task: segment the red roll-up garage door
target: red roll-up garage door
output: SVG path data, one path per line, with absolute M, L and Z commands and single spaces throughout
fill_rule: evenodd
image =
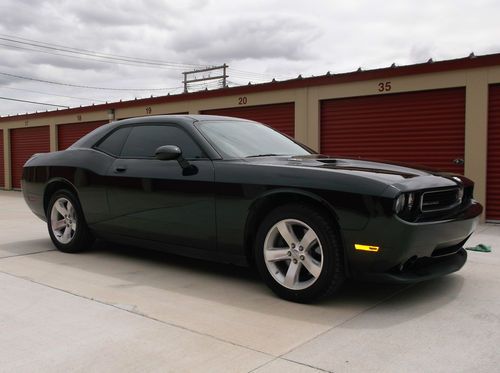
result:
M 464 159 L 465 113 L 465 88 L 436 90 L 329 100 L 321 102 L 321 153 L 358 158 L 367 158 L 424 165 L 441 170 L 463 174 L 463 165 L 455 164 L 453 160 Z
M 488 149 L 487 172 L 487 189 L 486 212 L 486 219 L 492 221 L 500 221 L 500 85 L 493 85 L 489 87 L 489 104 L 488 127 Z
M 237 117 L 256 121 L 264 123 L 277 130 L 290 136 L 294 137 L 294 120 L 295 116 L 294 107 L 294 103 L 285 103 L 281 104 L 276 104 L 253 106 L 248 106 L 208 110 L 202 111 L 203 114 L 218 115 Z
M 22 169 L 25 162 L 35 153 L 42 153 L 50 151 L 50 131 L 49 126 L 45 126 L 41 127 L 25 128 L 14 129 L 10 130 L 11 148 L 11 158 L 12 180 L 12 184 L 13 188 L 21 188 L 20 182 L 22 175 Z
M 101 126 L 109 122 L 107 121 L 94 121 L 90 122 L 79 123 L 69 124 L 58 125 L 58 149 L 61 150 L 67 149 L 70 146 L 75 142 L 88 133 Z
M 3 134 L 3 130 L 0 129 L 0 188 L 4 188 L 5 187 L 4 170 L 4 147 Z

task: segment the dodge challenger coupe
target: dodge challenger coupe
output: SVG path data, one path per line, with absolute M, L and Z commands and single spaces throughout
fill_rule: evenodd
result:
M 60 251 L 72 253 L 87 249 L 96 238 L 206 259 L 238 264 L 254 264 L 265 282 L 278 296 L 297 302 L 309 302 L 334 293 L 347 277 L 405 282 L 425 280 L 457 271 L 465 264 L 467 256 L 463 246 L 475 228 L 483 207 L 473 199 L 473 183 L 465 177 L 412 168 L 408 166 L 324 156 L 263 124 L 235 118 L 199 115 L 155 116 L 118 121 L 100 127 L 79 140 L 67 150 L 35 155 L 25 164 L 22 183 L 24 198 L 33 212 L 47 223 L 50 237 Z

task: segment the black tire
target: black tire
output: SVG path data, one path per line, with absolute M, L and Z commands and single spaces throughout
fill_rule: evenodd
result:
M 88 227 L 83 214 L 78 198 L 70 191 L 62 189 L 55 192 L 50 199 L 47 210 L 47 223 L 49 234 L 53 243 L 57 248 L 59 250 L 66 253 L 76 253 L 90 248 L 95 240 Z M 63 234 L 59 235 L 52 227 L 52 217 L 54 205 L 60 202 L 64 204 L 66 200 L 71 204 L 73 213 L 68 218 L 66 227 L 70 227 L 70 238 L 62 238 Z M 54 214 L 58 214 L 58 220 L 62 221 L 66 221 L 66 218 L 59 212 L 54 211 Z M 64 225 L 59 233 L 61 233 L 66 229 Z M 75 224 L 69 224 L 70 222 Z M 57 227 L 55 227 L 57 232 Z
M 306 204 L 287 204 L 272 210 L 264 219 L 258 229 L 254 250 L 255 264 L 261 276 L 270 289 L 280 297 L 287 300 L 300 303 L 309 303 L 334 294 L 341 286 L 345 278 L 343 255 L 338 232 L 331 218 L 318 211 L 318 209 Z M 302 252 L 294 250 L 286 255 L 294 255 L 290 258 L 297 258 L 298 274 L 297 279 L 305 278 L 305 284 L 309 281 L 315 281 L 303 289 L 288 288 L 272 275 L 266 264 L 264 245 L 267 237 L 276 237 L 282 244 L 277 246 L 286 248 L 291 246 L 287 244 L 280 234 L 276 236 L 271 235 L 276 231 L 277 223 L 285 220 L 289 222 L 295 220 L 305 224 L 314 231 L 321 248 L 315 247 L 316 252 L 321 249 L 321 268 L 317 277 L 313 276 L 304 266 Z M 276 276 L 283 276 L 287 270 L 286 263 L 293 264 L 287 259 L 280 259 L 282 268 L 281 273 L 279 267 L 273 267 Z M 300 224 L 292 229 L 301 229 Z M 300 239 L 300 231 L 295 237 Z

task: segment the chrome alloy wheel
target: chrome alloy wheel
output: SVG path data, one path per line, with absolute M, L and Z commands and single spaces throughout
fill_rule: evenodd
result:
M 264 243 L 264 258 L 266 266 L 269 272 L 277 282 L 288 289 L 297 290 L 302 290 L 311 286 L 321 274 L 323 265 L 323 252 L 320 240 L 314 230 L 302 221 L 294 219 L 285 219 L 276 223 L 267 233 Z
M 68 244 L 74 238 L 77 228 L 77 220 L 75 208 L 67 198 L 61 197 L 56 200 L 53 204 L 50 217 L 51 221 L 51 226 L 52 232 L 57 241 L 63 244 Z

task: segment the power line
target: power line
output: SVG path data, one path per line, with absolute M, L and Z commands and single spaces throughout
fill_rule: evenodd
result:
M 40 82 L 50 84 L 89 89 L 103 90 L 118 91 L 161 91 L 177 89 L 182 87 L 158 88 L 120 88 L 102 87 L 82 85 L 77 84 L 57 82 L 48 80 L 44 80 L 30 77 L 23 76 L 2 72 L 0 72 L 0 75 L 8 76 L 16 78 L 21 79 Z
M 243 86 L 244 84 L 233 82 L 235 81 L 229 80 L 228 79 L 228 83 L 234 86 Z
M 149 65 L 166 68 L 165 67 L 181 69 L 196 67 L 201 67 L 202 65 L 191 64 L 172 62 L 168 62 L 156 60 L 151 60 L 133 57 L 109 54 L 87 50 L 74 48 L 60 45 L 47 43 L 34 40 L 15 37 L 3 34 L 1 34 L 0 40 L 8 41 L 8 42 L 31 46 L 46 49 L 87 56 L 103 59 L 126 62 L 130 62 L 143 65 Z M 39 50 L 27 49 L 34 51 L 41 51 Z M 22 40 L 28 40 L 26 41 L 20 41 Z
M 209 65 L 191 64 L 134 57 L 100 52 L 78 48 L 70 47 L 59 44 L 43 42 L 31 39 L 14 36 L 0 33 L 0 40 L 41 48 L 57 51 L 87 56 L 87 58 L 52 52 L 37 49 L 33 49 L 9 44 L 0 44 L 0 45 L 13 48 L 49 54 L 66 57 L 102 62 L 126 65 L 140 67 L 147 67 L 167 69 L 168 68 L 181 70 L 189 68 L 196 68 L 209 67 Z M 251 72 L 251 71 L 229 68 L 230 71 L 234 72 L 233 75 L 245 79 L 255 80 L 257 79 L 263 81 L 272 78 L 288 79 L 290 76 L 276 75 L 265 73 Z
M 60 97 L 74 99 L 86 101 L 97 102 L 105 102 L 107 101 L 96 99 L 86 98 L 82 97 L 78 97 L 72 96 L 62 95 L 51 93 L 33 90 L 19 88 L 2 86 L 4 87 L 0 87 L 0 88 L 12 90 L 28 92 L 46 95 Z
M 228 66 L 224 63 L 223 65 L 211 67 L 211 68 L 198 69 L 190 71 L 183 72 L 184 77 L 183 81 L 184 85 L 184 93 L 188 93 L 188 87 L 193 83 L 202 82 L 206 83 L 210 81 L 218 80 L 216 81 L 222 80 L 222 87 L 226 87 L 227 74 L 227 70 Z M 213 71 L 220 71 L 219 75 L 213 76 L 211 75 Z M 200 73 L 202 73 L 202 77 L 200 78 L 196 76 Z M 208 73 L 208 76 L 205 74 Z
M 232 70 L 237 72 L 248 73 L 253 75 L 257 75 L 273 77 L 274 75 L 267 73 L 262 73 L 252 72 L 244 70 L 237 69 L 233 68 L 229 68 Z
M 255 75 L 243 73 L 235 72 L 234 70 L 230 70 L 231 77 L 232 76 L 236 76 L 241 77 L 247 79 L 267 80 L 269 80 L 271 79 L 271 77 L 263 76 L 256 74 Z
M 0 99 L 14 101 L 26 103 L 30 103 L 35 104 L 47 106 L 60 107 L 66 108 L 69 109 L 69 106 L 61 105 L 46 103 L 41 102 L 24 100 L 6 97 L 1 97 L 0 95 Z
M 249 76 L 262 77 L 262 79 L 277 78 L 284 79 L 291 78 L 291 76 L 281 75 L 276 75 L 268 73 L 262 73 L 254 72 L 243 70 L 231 68 L 228 68 L 232 71 L 237 73 L 232 75 Z
M 79 48 L 69 47 L 59 44 L 43 42 L 21 37 L 4 34 L 0 33 L 0 37 L 1 36 L 5 38 L 10 38 L 27 41 L 38 44 L 49 46 L 59 47 L 61 48 L 79 52 L 83 52 L 92 54 L 96 54 L 104 56 L 115 57 L 130 59 L 138 61 L 153 62 L 175 65 L 183 66 L 200 67 L 207 66 L 205 65 L 193 64 L 185 63 L 173 62 L 151 59 L 140 58 L 121 55 L 104 53 L 100 52 L 83 49 Z
M 42 50 L 38 50 L 16 45 L 12 45 L 1 43 L 0 42 L 0 46 L 9 47 L 7 48 L 17 49 L 36 52 L 42 53 L 50 55 L 59 56 L 76 59 L 90 61 L 105 63 L 116 65 L 124 65 L 151 68 L 162 69 L 164 70 L 168 68 L 164 67 L 144 65 L 131 63 L 111 61 L 79 56 L 67 55 L 59 53 Z M 180 70 L 181 71 L 185 69 L 182 67 L 172 67 L 172 69 Z

